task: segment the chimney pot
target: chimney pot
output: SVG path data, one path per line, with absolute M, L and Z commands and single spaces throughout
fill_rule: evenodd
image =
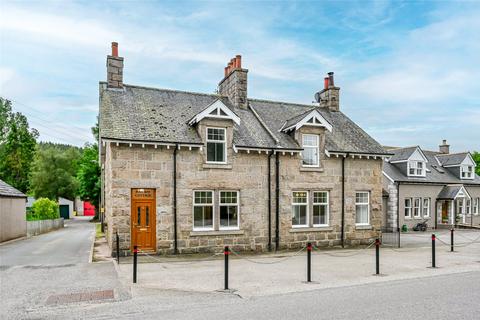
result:
M 439 147 L 439 152 L 443 154 L 449 154 L 449 146 L 451 146 L 447 144 L 447 140 L 445 138 L 442 142 L 442 143 Z
M 112 56 L 117 57 L 118 57 L 118 43 L 116 42 L 112 42 L 111 46 L 112 50 Z
M 241 65 L 241 55 L 236 55 L 236 59 L 235 57 L 237 63 L 236 67 L 241 69 L 242 68 Z
M 330 78 L 326 77 L 324 79 L 324 89 L 328 89 L 329 83 L 329 79 Z
M 334 84 L 334 72 L 328 72 L 329 82 L 329 86 L 332 86 L 333 88 Z

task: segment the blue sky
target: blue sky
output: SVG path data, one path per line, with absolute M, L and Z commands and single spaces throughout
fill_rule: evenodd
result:
M 341 110 L 382 144 L 398 146 L 418 145 L 435 150 L 442 139 L 448 139 L 453 151 L 480 149 L 480 2 L 412 1 L 287 1 L 277 2 L 229 1 L 162 2 L 146 1 L 98 2 L 91 1 L 17 2 L 1 1 L 0 9 L 0 95 L 14 101 L 14 108 L 27 115 L 32 126 L 40 131 L 42 140 L 80 145 L 92 140 L 89 128 L 94 124 L 98 110 L 98 81 L 106 79 L 105 61 L 112 41 L 119 41 L 120 55 L 125 57 L 124 83 L 201 92 L 213 92 L 222 76 L 225 64 L 236 54 L 242 54 L 244 67 L 249 69 L 249 97 L 311 104 L 315 92 L 321 89 L 323 76 L 329 71 L 335 71 L 335 84 L 341 87 Z

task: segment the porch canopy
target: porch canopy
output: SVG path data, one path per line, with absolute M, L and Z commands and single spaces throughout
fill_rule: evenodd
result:
M 470 196 L 466 190 L 463 185 L 447 185 L 443 187 L 443 188 L 440 192 L 437 197 L 437 200 L 454 200 L 458 197 L 466 197 L 470 198 Z

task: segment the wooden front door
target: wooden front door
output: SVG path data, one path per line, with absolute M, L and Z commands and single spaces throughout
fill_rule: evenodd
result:
M 447 201 L 443 201 L 442 206 L 442 223 L 447 224 L 449 223 L 449 216 L 448 207 L 448 203 Z
M 133 245 L 137 245 L 138 249 L 145 251 L 156 251 L 156 218 L 155 189 L 132 189 L 131 220 L 131 247 L 133 251 Z

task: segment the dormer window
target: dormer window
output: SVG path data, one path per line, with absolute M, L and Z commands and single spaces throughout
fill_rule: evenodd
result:
M 426 175 L 426 166 L 425 162 L 419 161 L 409 161 L 408 164 L 408 175 L 411 176 L 416 176 L 425 177 Z
M 473 179 L 474 177 L 473 173 L 474 171 L 474 167 L 470 165 L 462 165 L 461 168 L 461 179 Z
M 302 161 L 304 167 L 319 167 L 319 135 L 305 134 L 302 137 L 302 143 L 303 151 L 302 150 L 303 163 Z
M 207 128 L 206 142 L 207 144 L 207 163 L 213 163 L 226 164 L 226 128 Z

